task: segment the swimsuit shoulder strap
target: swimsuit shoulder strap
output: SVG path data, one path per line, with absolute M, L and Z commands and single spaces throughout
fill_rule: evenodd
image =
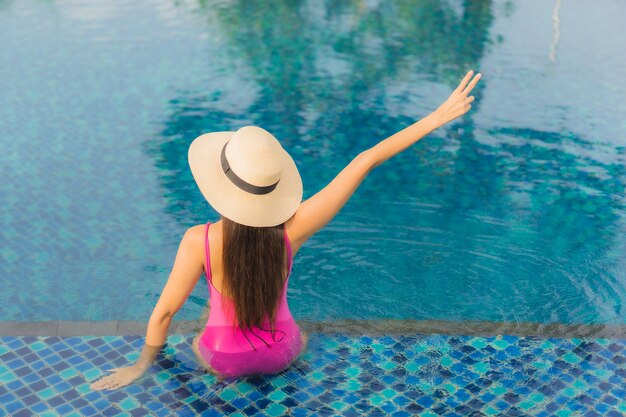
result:
M 209 221 L 206 225 L 205 230 L 205 257 L 206 271 L 205 271 L 207 278 L 210 282 L 212 282 L 212 278 L 211 271 L 209 243 L 208 233 L 209 227 L 211 223 Z
M 288 275 L 291 271 L 292 265 L 292 250 L 290 241 L 287 234 L 286 228 L 284 228 L 284 237 L 285 243 L 287 250 L 289 266 L 288 269 Z

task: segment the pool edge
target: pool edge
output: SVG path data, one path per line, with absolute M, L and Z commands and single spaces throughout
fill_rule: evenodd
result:
M 315 333 L 329 334 L 338 333 L 349 335 L 442 334 L 449 335 L 484 336 L 504 335 L 546 337 L 585 337 L 626 339 L 626 325 L 590 324 L 535 323 L 531 322 L 510 323 L 482 321 L 412 320 L 368 320 L 343 319 L 328 322 L 296 320 L 302 330 Z M 64 337 L 77 336 L 132 335 L 145 335 L 148 322 L 114 320 L 101 322 L 77 321 L 48 321 L 28 322 L 10 321 L 0 322 L 0 336 L 60 336 Z M 187 334 L 201 331 L 204 324 L 197 320 L 180 320 L 172 322 L 168 334 Z

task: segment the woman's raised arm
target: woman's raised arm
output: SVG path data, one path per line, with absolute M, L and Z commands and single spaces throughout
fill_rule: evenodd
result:
M 443 104 L 432 113 L 419 121 L 398 132 L 358 155 L 323 189 L 302 203 L 288 226 L 291 238 L 296 247 L 300 247 L 304 242 L 323 227 L 338 213 L 371 170 L 393 156 L 401 152 L 437 128 L 459 117 L 469 111 L 474 97 L 468 95 L 480 78 L 481 74 L 477 74 L 470 83 L 473 71 L 469 71 L 458 86 Z

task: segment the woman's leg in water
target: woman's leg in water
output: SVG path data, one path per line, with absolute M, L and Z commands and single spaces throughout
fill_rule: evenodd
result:
M 217 376 L 221 377 L 221 375 L 214 370 L 204 359 L 201 355 L 198 348 L 198 342 L 202 332 L 201 332 L 195 336 L 192 342 L 192 349 L 196 357 L 199 364 L 202 369 L 211 373 Z
M 203 310 L 199 319 L 201 327 L 201 329 L 197 335 L 194 338 L 192 342 L 192 349 L 194 353 L 201 368 L 217 376 L 221 376 L 207 363 L 201 355 L 198 348 L 198 343 L 199 339 L 203 332 L 210 313 L 210 300 L 208 300 L 206 306 Z
M 199 319 L 200 323 L 201 321 L 202 328 L 204 328 L 208 319 L 210 312 L 210 300 L 207 300 L 207 304 L 203 310 Z
M 299 354 L 300 354 L 304 353 L 307 347 L 308 337 L 308 333 L 304 331 L 302 331 L 302 336 L 303 344 L 301 350 Z

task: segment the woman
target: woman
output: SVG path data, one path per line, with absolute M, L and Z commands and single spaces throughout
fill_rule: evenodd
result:
M 289 312 L 286 299 L 286 290 L 293 257 L 307 240 L 335 216 L 372 169 L 410 146 L 429 133 L 468 112 L 475 97 L 468 95 L 480 78 L 480 72 L 472 79 L 473 71 L 469 71 L 447 100 L 431 114 L 358 155 L 320 192 L 301 203 L 302 183 L 295 163 L 270 133 L 258 127 L 248 126 L 233 132 L 216 132 L 205 134 L 194 140 L 189 149 L 189 165 L 195 180 L 205 198 L 222 217 L 217 223 L 190 227 L 182 238 L 171 274 L 149 320 L 145 343 L 139 358 L 133 366 L 112 369 L 112 373 L 91 384 L 91 389 L 114 389 L 127 385 L 142 375 L 153 362 L 164 343 L 173 317 L 184 303 L 204 271 L 209 284 L 211 307 L 206 327 L 193 341 L 193 349 L 202 367 L 220 377 L 275 373 L 289 366 L 306 347 L 306 334 L 302 333 Z

